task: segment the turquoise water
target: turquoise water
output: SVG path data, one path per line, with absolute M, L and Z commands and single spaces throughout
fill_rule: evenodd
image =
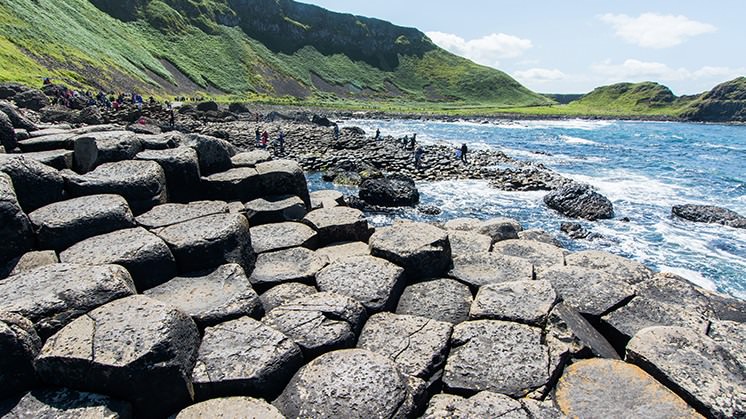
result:
M 489 187 L 486 181 L 418 182 L 423 204 L 439 206 L 444 212 L 438 216 L 423 216 L 410 209 L 394 214 L 370 214 L 369 219 L 376 225 L 389 224 L 395 217 L 434 221 L 469 215 L 483 219 L 498 216 L 514 217 L 526 228 L 541 228 L 557 235 L 570 250 L 600 249 L 635 259 L 655 269 L 674 272 L 704 287 L 746 299 L 746 230 L 684 221 L 672 218 L 670 212 L 673 204 L 688 203 L 719 205 L 746 215 L 746 126 L 737 126 L 650 122 L 571 120 L 553 121 L 510 121 L 485 123 L 396 120 L 348 120 L 343 125 L 362 127 L 370 136 L 380 127 L 382 135 L 402 136 L 416 132 L 421 143 L 467 143 L 472 149 L 485 148 L 498 149 L 517 159 L 536 161 L 568 177 L 593 185 L 613 202 L 617 218 L 613 220 L 581 223 L 589 229 L 604 236 L 600 241 L 568 240 L 559 230 L 560 222 L 568 220 L 543 205 L 542 198 L 546 192 L 504 192 Z M 309 177 L 312 189 L 330 188 L 316 174 Z M 617 221 L 627 216 L 631 222 Z

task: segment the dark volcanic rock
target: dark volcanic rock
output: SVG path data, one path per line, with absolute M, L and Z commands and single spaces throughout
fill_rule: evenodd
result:
M 317 273 L 316 278 L 318 290 L 334 292 L 351 297 L 363 304 L 369 312 L 376 312 L 384 310 L 392 310 L 404 286 L 405 279 L 403 275 L 404 270 L 391 262 L 371 256 L 353 256 L 335 261 Z
M 504 320 L 540 326 L 545 323 L 550 311 L 558 300 L 558 296 L 548 281 L 537 281 L 526 280 L 522 281 L 506 282 L 481 286 L 470 309 L 470 319 L 483 319 Z
M 104 163 L 133 159 L 142 149 L 142 143 L 133 132 L 126 131 L 110 131 L 106 132 L 94 132 L 80 135 L 74 138 L 74 150 L 75 170 L 80 173 L 86 173 Z
M 549 315 L 545 329 L 545 338 L 550 349 L 550 356 L 564 358 L 569 355 L 577 358 L 586 357 L 589 351 L 599 357 L 611 359 L 620 359 L 619 355 L 604 336 L 590 324 L 586 318 L 573 308 L 561 302 L 554 306 Z
M 408 285 L 404 290 L 398 302 L 396 314 L 407 314 L 425 317 L 440 321 L 456 324 L 467 320 L 472 302 L 472 295 L 468 286 L 451 279 L 437 279 Z
M 569 266 L 577 266 L 606 271 L 616 279 L 624 281 L 631 285 L 635 285 L 650 279 L 653 274 L 651 270 L 639 262 L 609 253 L 600 251 L 589 250 L 570 254 L 565 257 L 566 264 Z
M 16 148 L 18 143 L 11 119 L 4 113 L 0 111 L 0 146 L 4 147 L 5 151 L 11 151 Z
M 200 173 L 204 176 L 208 176 L 214 173 L 229 170 L 232 166 L 231 159 L 236 153 L 235 147 L 228 142 L 218 138 L 197 134 L 188 134 L 182 141 L 182 145 L 193 148 L 197 153 L 199 161 Z
M 65 131 L 65 132 L 40 136 L 34 136 L 28 140 L 19 141 L 18 146 L 21 151 L 25 153 L 65 149 L 64 150 L 74 150 L 74 140 L 75 136 L 73 133 Z
M 431 225 L 417 222 L 403 222 L 392 226 L 379 229 L 371 237 L 369 242 L 372 255 L 386 259 L 404 268 L 407 275 L 410 280 L 423 278 L 438 277 L 444 274 L 448 269 L 451 262 L 451 250 L 447 232 Z
M 635 290 L 632 286 L 603 271 L 573 266 L 560 266 L 550 267 L 537 274 L 537 279 L 549 281 L 565 303 L 573 307 L 583 314 L 594 316 L 600 316 L 619 306 L 634 296 Z
M 0 351 L 3 355 L 0 359 L 0 398 L 10 397 L 19 392 L 32 388 L 36 383 L 36 375 L 34 370 L 33 361 L 38 354 L 42 344 L 31 321 L 20 315 L 7 312 L 0 312 Z
M 479 287 L 488 284 L 513 281 L 527 281 L 533 279 L 533 266 L 530 261 L 516 257 L 493 253 L 476 253 L 465 256 L 460 256 L 453 259 L 453 268 L 449 271 L 449 276 L 475 287 Z
M 360 241 L 354 242 L 340 242 L 331 244 L 316 250 L 317 255 L 318 255 L 326 260 L 330 263 L 350 256 L 361 256 L 370 255 L 368 244 Z
M 294 247 L 305 247 L 311 249 L 315 249 L 317 242 L 317 233 L 311 228 L 303 223 L 295 222 L 282 222 L 251 227 L 250 230 L 254 250 L 257 254 L 271 251 L 282 250 Z
M 57 390 L 35 390 L 24 395 L 12 409 L 7 413 L 6 418 L 40 418 L 73 419 L 114 418 L 128 419 L 132 417 L 132 407 L 130 403 L 113 399 L 107 396 L 93 393 L 83 392 L 62 388 Z
M 283 195 L 278 196 L 268 196 L 261 198 L 255 199 L 245 204 L 246 215 L 252 226 L 263 224 L 275 223 L 279 223 L 287 221 L 297 221 L 302 219 L 306 214 L 306 207 L 302 200 L 297 196 Z M 251 194 L 256 196 L 257 190 Z
M 508 256 L 522 258 L 532 263 L 537 274 L 543 270 L 552 266 L 559 265 L 564 265 L 564 252 L 562 249 L 552 245 L 541 242 L 515 239 L 498 242 L 494 244 L 492 252 Z
M 231 158 L 232 163 L 234 168 L 244 167 L 248 167 L 255 168 L 257 164 L 272 160 L 271 159 L 271 155 L 268 151 L 264 150 L 253 150 L 251 151 L 238 153 Z
M 13 101 L 20 107 L 30 109 L 37 111 L 50 104 L 49 98 L 41 91 L 36 89 L 28 89 L 13 96 Z
M 318 292 L 315 287 L 308 285 L 295 282 L 286 283 L 280 284 L 271 288 L 265 292 L 259 297 L 265 312 L 268 312 L 277 307 L 296 299 L 310 295 Z
M 63 196 L 64 182 L 62 177 L 56 170 L 37 161 L 20 156 L 10 156 L 6 158 L 0 155 L 0 171 L 6 174 L 11 178 L 18 201 L 22 209 L 27 213 L 53 202 L 60 201 Z
M 0 113 L 5 113 L 10 120 L 13 127 L 29 131 L 33 131 L 37 130 L 37 126 L 30 120 L 19 111 L 16 107 L 9 103 L 4 101 L 0 101 Z
M 683 205 L 674 205 L 672 208 L 672 215 L 691 221 L 707 223 L 715 223 L 737 228 L 746 228 L 746 218 L 733 211 L 720 207 L 708 205 L 702 205 L 687 204 Z
M 40 267 L 52 264 L 59 263 L 59 259 L 55 251 L 51 250 L 46 250 L 44 251 L 31 251 L 26 253 L 16 260 L 13 264 L 12 270 L 10 271 L 9 275 L 14 275 Z
M 18 202 L 12 183 L 11 178 L 4 173 L 0 173 L 0 235 L 3 239 L 0 242 L 0 265 L 4 264 L 14 257 L 18 256 L 31 249 L 34 244 L 34 236 L 31 223 L 28 217 L 22 210 Z
M 278 409 L 262 399 L 257 399 L 249 397 L 227 397 L 211 399 L 192 405 L 184 409 L 177 414 L 173 419 L 201 419 L 213 416 L 218 412 L 223 418 L 242 418 L 247 417 L 251 418 L 272 419 L 285 419 Z
M 516 419 L 529 419 L 536 416 L 530 416 L 523 408 L 520 402 L 513 399 L 505 395 L 486 391 L 482 391 L 467 399 L 459 396 L 448 394 L 437 394 L 432 397 L 422 418 L 423 419 L 468 418 L 493 418 Z
M 420 195 L 416 188 L 414 180 L 404 176 L 390 176 L 388 177 L 366 178 L 359 184 L 359 197 L 369 204 L 388 207 L 409 206 L 413 206 L 419 203 Z
M 488 220 L 481 222 L 476 230 L 478 233 L 489 236 L 491 239 L 493 244 L 500 241 L 512 239 L 518 239 L 518 233 L 522 231 L 523 229 L 520 223 L 516 220 L 509 218 L 502 217 Z
M 136 160 L 155 161 L 163 168 L 165 176 L 168 193 L 168 199 L 172 202 L 188 202 L 197 196 L 200 186 L 201 179 L 197 154 L 192 148 L 186 147 L 179 147 L 161 150 L 146 150 L 135 155 Z
M 335 207 L 331 208 L 322 208 L 309 212 L 302 221 L 318 232 L 319 244 L 323 245 L 336 242 L 349 241 L 367 241 L 369 234 L 367 220 L 361 211 L 356 209 L 345 207 Z
M 452 253 L 454 258 L 476 254 L 489 252 L 492 247 L 492 239 L 488 236 L 469 231 L 449 230 L 448 235 Z
M 47 341 L 35 363 L 39 375 L 46 383 L 88 391 L 97 390 L 132 402 L 137 417 L 162 417 L 187 405 L 192 399 L 191 373 L 196 358 L 200 337 L 194 322 L 185 314 L 173 307 L 144 296 L 137 295 L 113 301 L 78 318 L 61 330 Z
M 204 194 L 210 198 L 227 201 L 235 201 L 246 202 L 261 196 L 263 191 L 272 191 L 270 190 L 262 190 L 258 173 L 255 168 L 244 167 L 239 168 L 235 168 L 222 172 L 215 173 L 202 179 Z
M 614 216 L 613 205 L 606 197 L 592 190 L 590 186 L 574 183 L 551 192 L 544 197 L 544 203 L 549 207 L 556 210 L 565 216 L 576 218 L 584 218 L 593 221 L 593 220 L 611 218 Z
M 297 247 L 283 250 L 259 254 L 256 260 L 256 265 L 250 277 L 250 282 L 255 286 L 265 288 L 285 282 L 312 282 L 316 274 L 325 266 L 326 262 L 321 258 L 316 255 L 314 251 L 305 248 Z
M 307 183 L 304 173 L 298 163 L 292 160 L 274 160 L 256 164 L 256 169 L 259 174 L 261 187 L 266 191 L 272 191 L 272 194 L 281 195 L 283 194 L 299 196 L 308 209 L 311 205 Z
M 151 229 L 161 228 L 211 215 L 222 214 L 227 214 L 229 210 L 228 204 L 222 201 L 195 201 L 187 204 L 171 203 L 159 205 L 153 208 L 148 212 L 141 215 L 136 218 L 137 223 L 146 228 Z
M 67 150 L 50 150 L 46 151 L 42 151 L 29 153 L 24 153 L 25 157 L 39 162 L 58 170 L 72 169 L 73 165 L 73 158 L 74 152 Z

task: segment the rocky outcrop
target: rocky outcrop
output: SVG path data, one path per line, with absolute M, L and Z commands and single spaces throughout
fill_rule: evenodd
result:
M 81 392 L 63 388 L 55 390 L 35 390 L 24 395 L 12 409 L 5 415 L 10 418 L 32 417 L 41 418 L 76 419 L 83 418 L 132 418 L 132 404 L 96 393 Z
M 22 210 L 18 202 L 12 183 L 11 178 L 4 173 L 0 173 L 0 235 L 3 239 L 0 243 L 0 266 L 13 258 L 22 254 L 33 247 L 34 239 L 32 225 L 28 217 Z
M 245 416 L 258 418 L 273 419 L 285 419 L 279 410 L 264 400 L 248 397 L 226 397 L 224 398 L 216 398 L 197 403 L 182 410 L 175 416 L 175 419 L 201 419 L 215 414 L 215 412 L 219 412 L 226 417 L 241 417 Z
M 419 203 L 420 194 L 416 188 L 414 180 L 405 176 L 397 176 L 391 175 L 387 177 L 375 177 L 364 179 L 359 186 L 359 198 L 369 204 L 389 207 L 408 206 L 413 206 Z
M 409 278 L 413 279 L 443 276 L 451 263 L 451 250 L 446 231 L 425 223 L 405 222 L 377 230 L 370 238 L 371 255 L 386 259 L 404 268 L 405 272 Z
M 435 320 L 457 324 L 468 319 L 469 311 L 472 301 L 472 295 L 467 285 L 451 279 L 436 279 L 415 283 L 407 286 L 399 299 L 396 313 L 420 316 Z
M 544 203 L 549 207 L 557 211 L 566 216 L 576 218 L 582 218 L 592 220 L 613 218 L 614 214 L 612 203 L 604 196 L 592 190 L 590 186 L 576 183 L 561 188 L 547 194 L 544 198 Z
M 316 283 L 319 290 L 333 292 L 351 297 L 360 302 L 370 312 L 376 312 L 386 310 L 392 310 L 396 301 L 401 293 L 404 286 L 404 270 L 392 263 L 385 260 L 371 256 L 351 256 L 334 262 L 320 271 L 316 275 Z
M 722 224 L 723 225 L 736 228 L 746 228 L 746 217 L 725 208 L 709 205 L 683 204 L 685 205 L 674 205 L 672 208 L 673 215 L 686 220 L 697 222 Z

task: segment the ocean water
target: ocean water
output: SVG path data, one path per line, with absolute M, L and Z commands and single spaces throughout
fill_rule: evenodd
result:
M 447 122 L 407 120 L 347 120 L 342 126 L 359 126 L 371 136 L 378 127 L 383 135 L 403 136 L 417 132 L 417 139 L 423 143 L 469 144 L 470 149 L 498 149 L 517 159 L 537 161 L 567 177 L 593 185 L 614 203 L 616 219 L 591 222 L 579 221 L 588 229 L 603 236 L 599 241 L 571 240 L 560 232 L 560 222 L 570 220 L 544 206 L 542 199 L 546 192 L 505 192 L 491 188 L 486 181 L 462 181 L 418 182 L 422 204 L 439 206 L 443 213 L 437 216 L 424 216 L 413 210 L 402 210 L 392 214 L 368 214 L 373 225 L 388 225 L 396 218 L 437 221 L 466 216 L 484 219 L 499 216 L 515 217 L 526 228 L 541 228 L 555 235 L 572 251 L 591 249 L 604 250 L 637 260 L 656 270 L 674 272 L 703 287 L 746 299 L 746 230 L 716 225 L 689 222 L 671 217 L 671 205 L 686 203 L 719 205 L 746 215 L 746 126 L 713 125 L 663 122 L 568 120 L 547 121 Z M 355 188 L 341 188 L 320 180 L 319 174 L 310 174 L 309 179 L 311 190 L 333 188 L 356 194 Z M 618 221 L 627 216 L 630 222 Z

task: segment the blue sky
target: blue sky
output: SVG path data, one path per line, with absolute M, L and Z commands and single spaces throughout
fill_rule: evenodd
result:
M 301 0 L 334 11 L 383 19 L 398 25 L 418 28 L 443 48 L 482 64 L 503 70 L 533 90 L 548 93 L 584 93 L 598 86 L 625 81 L 655 81 L 669 86 L 677 95 L 700 93 L 722 82 L 746 74 L 746 0 L 703 1 L 678 0 L 658 1 L 651 0 L 513 1 L 465 0 L 461 1 L 423 0 Z

